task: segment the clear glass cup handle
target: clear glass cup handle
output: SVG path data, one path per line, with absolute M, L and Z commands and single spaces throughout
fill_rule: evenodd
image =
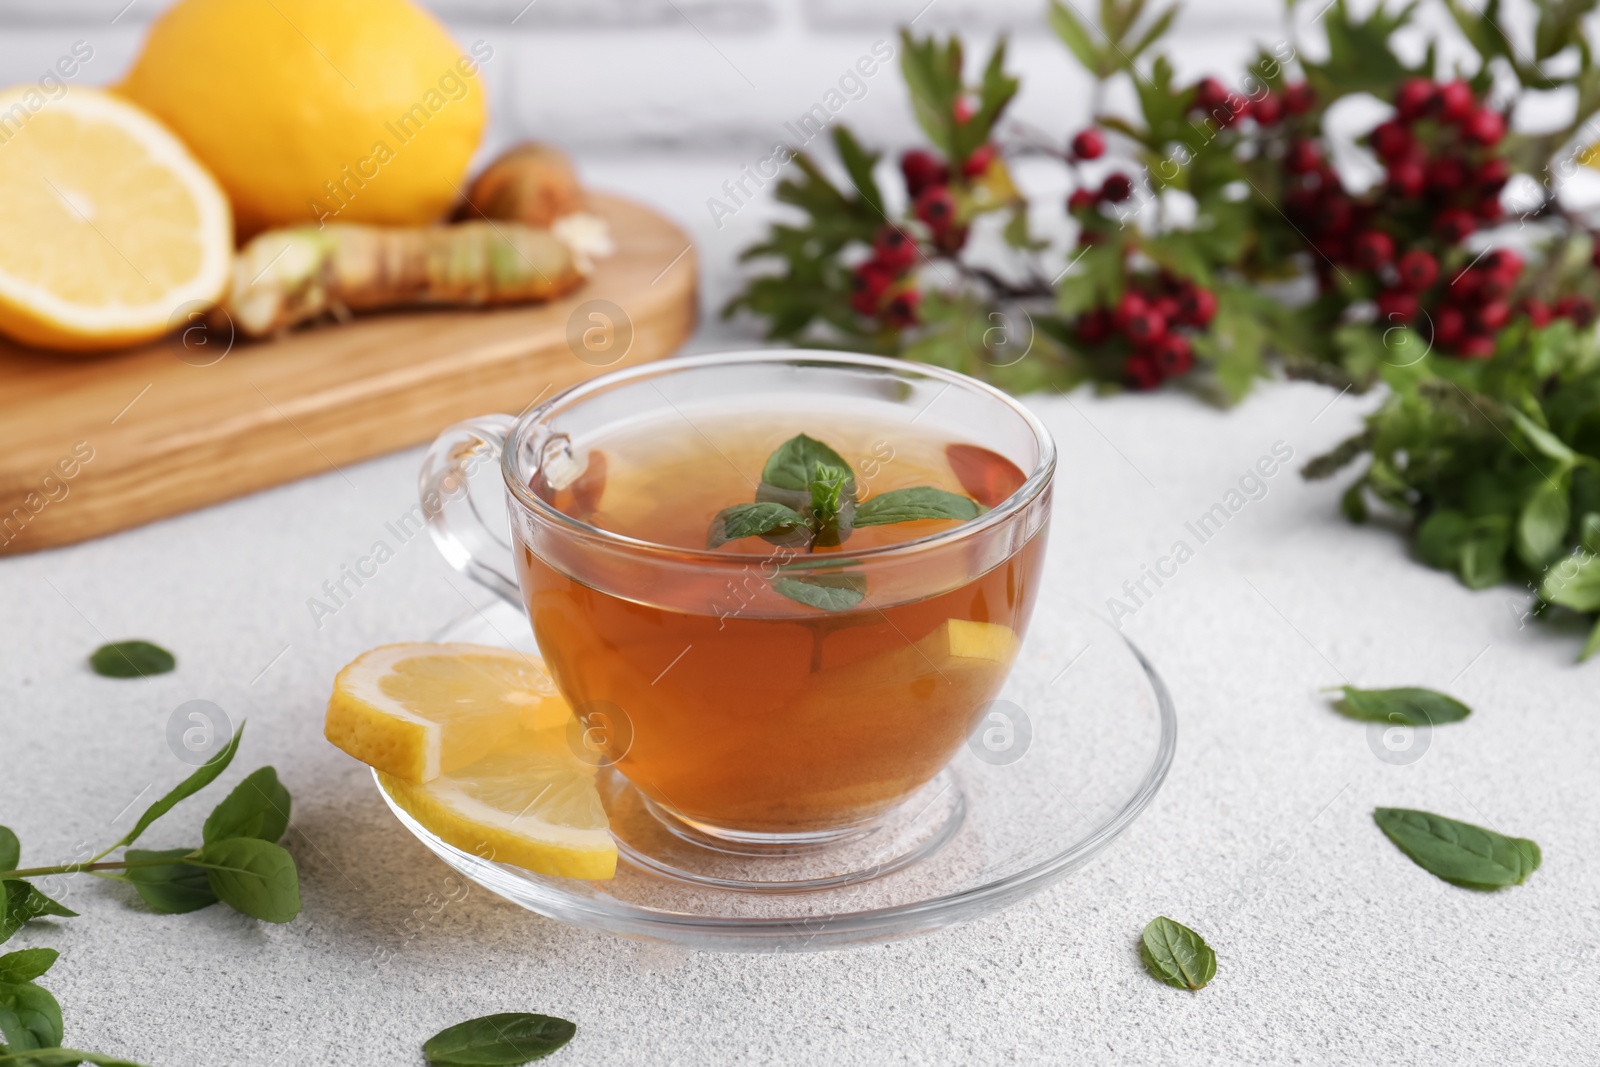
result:
M 461 573 L 520 609 L 523 605 L 514 573 L 513 554 L 508 524 L 497 527 L 487 519 L 471 494 L 471 477 L 488 463 L 498 476 L 501 456 L 516 419 L 506 415 L 486 415 L 456 423 L 442 432 L 428 450 L 419 473 L 418 492 L 430 534 L 445 560 Z

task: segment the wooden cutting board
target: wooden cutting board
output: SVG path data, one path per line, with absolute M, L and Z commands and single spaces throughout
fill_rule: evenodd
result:
M 74 543 L 430 440 L 452 421 L 487 412 L 516 412 L 537 398 L 604 371 L 670 355 L 686 340 L 695 325 L 697 262 L 690 240 L 677 226 L 640 204 L 596 193 L 593 208 L 609 220 L 617 250 L 576 294 L 547 305 L 500 310 L 400 312 L 304 330 L 277 341 L 227 344 L 227 334 L 194 329 L 142 348 L 91 359 L 54 356 L 0 342 L 0 555 Z

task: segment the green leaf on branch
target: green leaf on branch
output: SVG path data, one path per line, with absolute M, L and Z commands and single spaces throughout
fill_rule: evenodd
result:
M 20 868 L 20 842 L 16 834 L 8 827 L 0 825 L 0 871 L 10 871 Z
M 10 1053 L 60 1046 L 63 1034 L 63 1022 L 59 1004 L 50 992 L 30 982 L 0 983 L 0 1032 Z
M 37 947 L 0 955 L 0 984 L 11 984 L 31 982 L 46 973 L 60 956 L 57 950 L 45 947 Z
M 1091 32 L 1078 18 L 1069 7 L 1058 0 L 1051 0 L 1048 12 L 1050 26 L 1084 67 L 1100 79 L 1108 78 L 1118 68 L 1115 60 L 1104 57 Z
M 1198 933 L 1186 926 L 1163 916 L 1152 920 L 1143 930 L 1140 946 L 1140 955 L 1148 972 L 1161 981 L 1177 988 L 1195 991 L 1205 987 L 1215 975 L 1216 965 L 1215 952 Z
M 174 808 L 177 804 L 203 789 L 218 777 L 232 761 L 242 738 L 243 728 L 242 723 L 240 728 L 218 754 L 146 809 L 134 826 L 114 847 L 129 845 L 135 841 L 151 824 Z
M 1470 708 L 1446 694 L 1422 687 L 1401 687 L 1382 689 L 1360 689 L 1346 684 L 1339 688 L 1342 694 L 1334 706 L 1347 717 L 1362 721 L 1414 726 L 1431 726 L 1460 721 L 1470 716 Z
M 1423 811 L 1380 807 L 1374 810 L 1374 819 L 1388 838 L 1419 866 L 1443 880 L 1465 888 L 1488 890 L 1522 883 L 1543 862 L 1539 846 L 1531 840 L 1509 837 L 1498 832 Z
M 1571 519 L 1564 475 L 1559 481 L 1541 480 L 1526 500 L 1518 517 L 1516 532 L 1516 548 L 1519 558 L 1530 568 L 1538 570 L 1558 556 L 1566 544 L 1566 533 Z
M 203 840 L 207 842 L 232 837 L 253 837 L 272 842 L 280 841 L 290 822 L 291 796 L 279 780 L 273 767 L 267 765 L 251 773 L 214 809 L 204 824 Z
M 431 1067 L 516 1067 L 548 1056 L 570 1042 L 576 1033 L 576 1024 L 560 1018 L 530 1013 L 499 1013 L 466 1021 L 447 1028 L 430 1038 L 423 1046 L 423 1053 Z
M 26 881 L 19 879 L 8 879 L 3 884 L 4 910 L 0 917 L 0 943 L 4 943 L 19 929 L 28 922 L 45 916 L 64 917 L 76 917 L 78 913 L 67 908 L 45 894 Z
M 128 850 L 125 855 L 129 861 L 137 863 L 168 858 L 172 863 L 127 868 L 126 876 L 146 904 L 157 913 L 180 914 L 201 909 L 217 902 L 218 897 L 211 887 L 207 870 L 185 860 L 195 856 L 198 850 L 180 848 L 160 851 Z
M 1600 611 L 1600 557 L 1584 549 L 1550 566 L 1540 583 L 1539 595 L 1548 602 L 1580 612 Z
M 193 862 L 205 869 L 212 892 L 231 907 L 255 918 L 274 923 L 287 923 L 298 915 L 301 905 L 297 871 L 292 856 L 280 846 L 256 838 L 232 838 L 207 843 Z

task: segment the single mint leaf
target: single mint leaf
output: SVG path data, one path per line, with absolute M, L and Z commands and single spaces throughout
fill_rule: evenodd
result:
M 237 910 L 263 921 L 286 923 L 296 917 L 301 908 L 297 870 L 292 856 L 280 846 L 257 838 L 240 837 L 206 843 L 194 863 L 206 869 L 209 885 L 218 898 Z
M 20 841 L 14 832 L 8 827 L 0 826 L 0 871 L 11 871 L 20 867 Z
M 890 524 L 921 519 L 946 519 L 965 520 L 976 518 L 983 510 L 976 502 L 967 497 L 931 487 L 917 487 L 887 491 L 869 499 L 857 507 L 854 523 L 856 527 Z
M 4 911 L 0 915 L 0 943 L 4 943 L 19 929 L 28 922 L 44 916 L 75 917 L 77 913 L 56 902 L 24 880 L 13 879 L 4 881 Z
M 71 1067 L 83 1063 L 95 1064 L 99 1067 L 142 1067 L 142 1065 L 126 1060 L 97 1053 L 72 1049 L 51 1048 L 26 1052 L 0 1053 L 0 1067 Z
M 1548 602 L 1582 612 L 1600 610 L 1600 556 L 1585 552 L 1579 552 L 1551 565 L 1540 584 L 1539 595 Z
M 1430 813 L 1411 809 L 1377 808 L 1373 814 L 1378 826 L 1393 843 L 1419 866 L 1443 880 L 1466 888 L 1493 889 L 1522 883 L 1543 861 L 1538 844 L 1530 840 L 1510 837 L 1491 830 Z
M 57 950 L 45 947 L 37 947 L 0 955 L 0 984 L 9 984 L 30 982 L 46 973 L 60 956 Z
M 232 837 L 252 837 L 276 843 L 283 835 L 289 824 L 291 804 L 290 794 L 279 781 L 274 768 L 267 765 L 247 776 L 213 811 L 204 824 L 203 839 L 206 843 Z
M 1539 425 L 1527 416 L 1514 408 L 1507 408 L 1508 413 L 1515 424 L 1535 447 L 1546 456 L 1564 465 L 1571 465 L 1577 462 L 1578 456 L 1551 431 Z
M 709 548 L 715 548 L 730 541 L 768 533 L 781 529 L 804 525 L 806 520 L 799 512 L 783 504 L 771 502 L 748 503 L 723 509 L 715 518 L 708 533 L 707 543 Z
M 771 454 L 762 472 L 762 481 L 780 489 L 807 492 L 814 473 L 818 464 L 848 470 L 851 466 L 829 446 L 804 434 L 800 434 L 787 441 Z
M 859 574 L 832 574 L 814 576 L 801 579 L 781 578 L 773 582 L 773 590 L 792 600 L 827 611 L 842 611 L 853 607 L 864 599 L 866 590 L 866 577 Z
M 1177 988 L 1195 991 L 1207 985 L 1215 975 L 1216 954 L 1200 935 L 1191 929 L 1166 917 L 1156 917 L 1144 928 L 1141 939 L 1140 954 L 1146 968 L 1157 979 Z
M 183 914 L 217 903 L 218 897 L 211 887 L 207 870 L 193 864 L 179 861 L 194 854 L 194 849 L 179 848 L 170 850 L 152 851 L 130 849 L 125 854 L 126 859 L 133 861 L 168 859 L 173 863 L 141 867 L 129 867 L 125 874 L 145 903 L 155 912 L 169 914 Z
M 1334 706 L 1346 716 L 1360 721 L 1390 723 L 1409 726 L 1430 726 L 1461 721 L 1472 713 L 1468 706 L 1440 692 L 1420 687 L 1402 687 L 1383 689 L 1361 689 L 1347 685 L 1338 688 L 1343 694 Z
M 63 1025 L 59 1003 L 48 991 L 30 982 L 0 983 L 0 1028 L 10 1052 L 57 1047 L 62 1041 Z
M 447 1028 L 430 1038 L 423 1046 L 424 1056 L 432 1067 L 513 1067 L 544 1058 L 567 1044 L 576 1033 L 576 1024 L 560 1018 L 531 1013 L 499 1013 L 466 1021 Z
M 96 673 L 106 677 L 121 678 L 143 677 L 167 673 L 175 669 L 176 661 L 172 653 L 150 642 L 141 640 L 132 640 L 105 644 L 95 650 L 89 658 L 90 665 Z
M 1516 549 L 1519 557 L 1530 568 L 1539 569 L 1559 555 L 1566 544 L 1566 532 L 1571 518 L 1565 478 L 1554 482 L 1541 479 L 1524 504 L 1517 520 L 1516 535 Z
M 134 826 L 114 847 L 130 845 L 156 820 L 168 812 L 179 803 L 211 783 L 225 770 L 235 756 L 242 737 L 243 729 L 242 725 L 222 751 L 146 809 Z

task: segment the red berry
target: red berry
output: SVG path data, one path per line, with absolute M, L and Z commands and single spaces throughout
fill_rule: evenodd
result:
M 1322 161 L 1322 155 L 1315 143 L 1307 140 L 1297 140 L 1290 147 L 1285 158 L 1285 168 L 1289 173 L 1302 175 L 1317 171 Z
M 1483 146 L 1492 146 L 1498 144 L 1505 134 L 1505 121 L 1502 114 L 1489 108 L 1479 108 L 1468 116 L 1463 126 L 1463 131 L 1469 139 Z
M 851 303 L 853 308 L 862 315 L 877 315 L 884 294 L 893 282 L 894 276 L 886 267 L 874 261 L 868 261 L 857 268 L 852 278 L 852 288 Z
M 1391 261 L 1395 251 L 1393 239 L 1387 234 L 1379 231 L 1367 231 L 1358 235 L 1353 242 L 1352 250 L 1356 263 L 1365 269 L 1375 271 Z
M 1459 310 L 1451 307 L 1445 307 L 1436 311 L 1432 316 L 1434 341 L 1442 347 L 1453 348 L 1465 334 L 1465 318 Z
M 1437 98 L 1441 119 L 1447 122 L 1462 122 L 1473 114 L 1476 103 L 1476 98 L 1467 82 L 1456 80 L 1439 86 Z
M 964 124 L 972 118 L 974 110 L 970 102 L 964 98 L 957 98 L 953 106 L 953 116 L 958 124 Z
M 1495 301 L 1507 296 L 1511 289 L 1514 278 L 1486 270 L 1473 270 L 1463 280 L 1471 279 L 1474 283 L 1471 289 L 1472 299 L 1479 303 Z
M 1075 214 L 1086 211 L 1096 203 L 1096 198 L 1094 194 L 1085 189 L 1080 188 L 1074 190 L 1067 199 L 1067 208 L 1070 213 Z
M 1115 319 L 1119 327 L 1126 329 L 1127 325 L 1134 317 L 1144 314 L 1150 310 L 1149 304 L 1141 294 L 1130 290 L 1123 293 L 1118 302 L 1115 309 Z
M 1509 249 L 1495 249 L 1487 254 L 1481 262 L 1482 268 L 1488 272 L 1509 279 L 1514 279 L 1519 276 L 1524 267 L 1524 262 L 1521 256 Z
M 1337 237 L 1346 232 L 1350 225 L 1353 214 L 1351 202 L 1343 196 L 1332 196 L 1319 200 L 1313 221 L 1320 233 Z
M 1428 289 L 1436 280 L 1438 275 L 1438 265 L 1436 259 L 1426 251 L 1414 249 L 1401 256 L 1397 266 L 1400 283 L 1406 290 L 1415 293 Z
M 1194 104 L 1197 108 L 1209 112 L 1213 111 L 1225 103 L 1228 97 L 1228 90 L 1215 77 L 1204 77 L 1196 84 Z
M 1530 297 L 1521 302 L 1520 312 L 1529 318 L 1533 326 L 1540 329 L 1549 324 L 1553 317 L 1550 307 L 1541 300 Z
M 1371 135 L 1371 143 L 1376 154 L 1386 163 L 1395 163 L 1406 157 L 1416 143 L 1409 130 L 1395 119 L 1382 123 L 1374 129 Z
M 1080 342 L 1090 345 L 1097 345 L 1108 339 L 1115 328 L 1115 320 L 1111 313 L 1103 307 L 1079 316 L 1075 323 L 1075 333 Z
M 1425 168 L 1426 182 L 1429 192 L 1444 197 L 1456 192 L 1466 183 L 1466 170 L 1459 160 L 1449 157 L 1432 160 Z
M 1380 324 L 1400 324 L 1409 322 L 1417 315 L 1419 304 L 1415 293 L 1390 288 L 1379 293 L 1376 300 Z
M 934 237 L 936 246 L 944 253 L 952 255 L 961 250 L 966 243 L 969 236 L 970 228 L 966 226 L 950 226 L 940 230 L 936 230 Z
M 926 189 L 917 197 L 914 208 L 916 216 L 931 227 L 936 234 L 948 228 L 954 218 L 955 205 L 948 188 L 943 185 L 936 185 Z
M 1390 187 L 1405 199 L 1415 199 L 1423 193 L 1426 185 L 1426 173 L 1423 166 L 1418 162 L 1407 160 L 1395 164 L 1388 170 L 1388 179 Z
M 1581 327 L 1586 327 L 1593 322 L 1595 314 L 1594 304 L 1585 297 L 1570 295 L 1558 299 L 1553 312 L 1558 317 L 1568 318 Z
M 1272 126 L 1278 123 L 1283 117 L 1284 107 L 1282 99 L 1276 94 L 1269 93 L 1260 99 L 1252 102 L 1250 113 L 1257 123 L 1263 126 Z
M 1071 152 L 1074 158 L 1081 160 L 1092 160 L 1100 158 L 1104 153 L 1106 146 L 1104 135 L 1097 129 L 1090 128 L 1082 131 L 1073 137 L 1071 144 Z
M 1099 194 L 1102 199 L 1108 202 L 1117 203 L 1127 200 L 1132 194 L 1132 182 L 1128 176 L 1119 172 L 1111 174 L 1104 180 Z
M 1493 299 L 1478 306 L 1475 311 L 1473 317 L 1477 325 L 1486 331 L 1498 330 L 1509 320 L 1511 313 L 1508 303 L 1502 299 Z
M 1143 347 L 1152 345 L 1166 335 L 1167 324 L 1165 319 L 1154 310 L 1148 310 L 1143 312 L 1129 316 L 1123 323 L 1123 332 L 1134 345 Z
M 1498 193 L 1505 185 L 1509 177 L 1509 166 L 1505 159 L 1495 158 L 1484 162 L 1477 170 L 1473 177 L 1474 182 L 1481 191 L 1488 193 Z
M 1456 347 L 1456 351 L 1460 358 L 1471 360 L 1486 360 L 1492 358 L 1495 352 L 1496 344 L 1494 337 L 1484 334 L 1478 333 L 1466 336 Z
M 1152 355 L 1142 353 L 1135 353 L 1126 358 L 1123 370 L 1125 382 L 1133 389 L 1143 391 L 1155 388 L 1161 382 L 1161 371 Z
M 1447 243 L 1456 244 L 1468 237 L 1477 229 L 1477 220 L 1469 213 L 1459 208 L 1449 208 L 1439 212 L 1434 221 L 1434 232 Z
M 1180 303 L 1177 297 L 1170 295 L 1161 295 L 1151 302 L 1151 309 L 1167 323 L 1171 323 L 1178 320 L 1182 315 Z
M 962 168 L 964 175 L 969 178 L 977 178 L 986 173 L 996 157 L 995 148 L 989 144 L 984 144 L 977 147 L 964 162 Z
M 1179 297 L 1180 316 L 1184 322 L 1197 327 L 1204 327 L 1213 319 L 1217 310 L 1217 300 L 1215 294 L 1209 289 L 1195 286 L 1186 288 Z
M 891 225 L 886 225 L 878 231 L 874 241 L 874 260 L 888 270 L 897 274 L 906 270 L 914 264 L 917 256 L 916 243 L 901 230 Z
M 1396 96 L 1395 102 L 1401 121 L 1410 122 L 1422 117 L 1430 108 L 1436 99 L 1436 90 L 1433 82 L 1420 78 L 1412 78 L 1401 84 Z
M 1498 222 L 1504 216 L 1504 209 L 1498 195 L 1490 195 L 1479 200 L 1474 206 L 1473 213 L 1481 220 L 1488 223 Z
M 918 318 L 917 313 L 921 295 L 916 289 L 907 289 L 896 294 L 890 299 L 884 311 L 883 320 L 891 326 L 897 328 L 905 328 L 915 324 Z
M 1194 359 L 1191 345 L 1187 338 L 1169 333 L 1156 345 L 1152 353 L 1156 363 L 1163 376 L 1169 378 L 1186 373 L 1193 367 Z
M 901 168 L 909 195 L 914 199 L 927 188 L 946 183 L 948 179 L 948 171 L 945 165 L 931 153 L 924 150 L 915 149 L 905 152 L 901 159 Z
M 1316 99 L 1314 91 L 1305 82 L 1298 82 L 1286 86 L 1283 91 L 1283 101 L 1285 109 L 1290 115 L 1300 115 L 1309 111 L 1315 104 Z

